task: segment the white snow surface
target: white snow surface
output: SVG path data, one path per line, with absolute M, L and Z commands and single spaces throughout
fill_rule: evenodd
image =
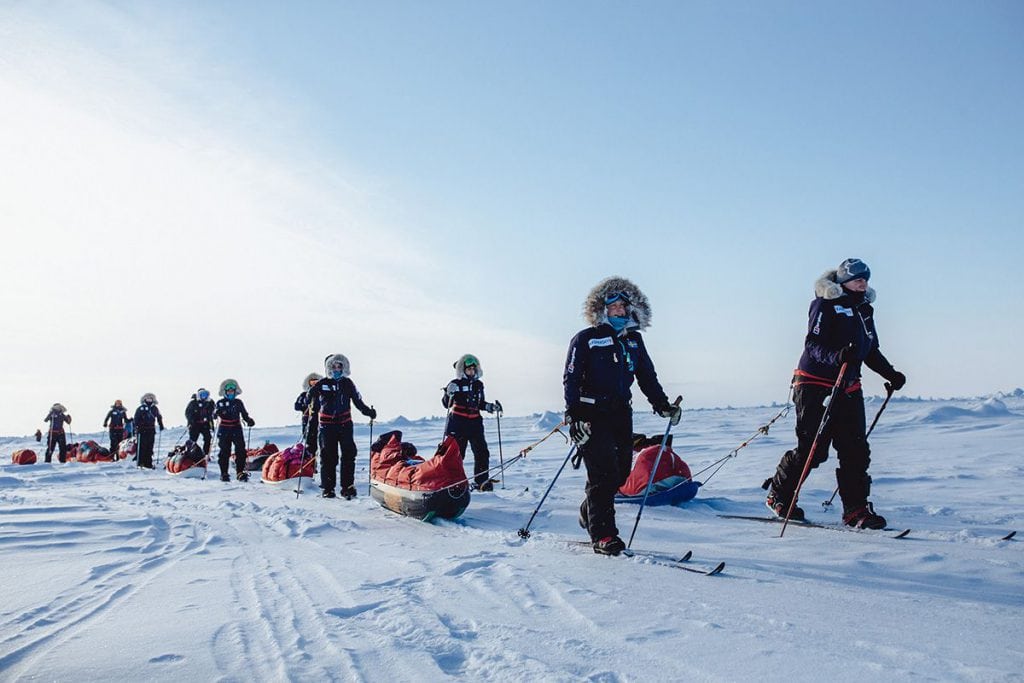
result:
M 724 559 L 726 571 L 711 578 L 634 558 L 606 558 L 572 542 L 586 539 L 576 522 L 584 472 L 566 467 L 534 521 L 528 541 L 518 536 L 569 451 L 557 435 L 510 466 L 498 491 L 475 495 L 460 520 L 424 523 L 388 512 L 367 496 L 368 427 L 357 426 L 359 498 L 327 500 L 259 484 L 181 479 L 116 463 L 0 465 L 0 550 L 5 581 L 0 611 L 0 680 L 345 681 L 527 680 L 532 681 L 1021 681 L 1024 670 L 1024 539 L 999 540 L 1011 530 L 1024 530 L 1024 397 L 1003 395 L 999 400 L 891 402 L 872 438 L 873 502 L 894 529 L 912 528 L 909 538 L 894 540 L 891 532 L 858 532 L 790 526 L 780 539 L 780 525 L 722 518 L 718 514 L 767 515 L 760 485 L 794 441 L 792 413 L 730 460 L 685 506 L 645 508 L 632 547 L 678 554 L 693 550 L 690 566 L 707 568 Z M 675 431 L 676 449 L 696 473 L 724 456 L 777 413 L 778 407 L 688 411 Z M 835 454 L 809 477 L 800 501 L 813 520 L 836 523 L 841 512 L 820 507 L 834 489 Z M 543 434 L 537 415 L 501 420 L 505 461 Z M 440 419 L 404 424 L 405 437 L 429 455 L 443 431 Z M 298 429 L 253 429 L 254 445 L 267 438 L 284 448 L 295 440 Z M 638 412 L 635 430 L 660 434 L 666 422 Z M 618 525 L 628 539 L 638 506 L 619 505 Z M 14 436 L 0 441 L 4 463 L 16 447 L 37 447 L 34 441 Z M 493 465 L 499 462 L 495 422 L 487 420 Z M 164 453 L 182 432 L 173 428 L 161 435 Z M 881 401 L 868 401 L 869 419 Z

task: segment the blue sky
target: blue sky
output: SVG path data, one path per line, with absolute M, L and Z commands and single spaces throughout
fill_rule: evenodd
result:
M 0 8 L 1 198 L 6 247 L 0 260 L 12 283 L 0 297 L 11 325 L 4 341 L 0 433 L 29 432 L 54 399 L 93 417 L 116 396 L 133 403 L 143 391 L 155 391 L 173 416 L 196 387 L 236 375 L 263 424 L 293 421 L 290 405 L 302 377 L 332 351 L 349 354 L 357 384 L 385 416 L 439 414 L 438 394 L 456 357 L 467 351 L 483 357 L 489 393 L 515 414 L 560 407 L 560 373 L 567 341 L 581 326 L 579 303 L 595 281 L 614 273 L 633 278 L 652 298 L 655 322 L 646 336 L 665 386 L 693 407 L 783 401 L 801 343 L 814 278 L 850 255 L 871 264 L 882 350 L 909 376 L 908 395 L 983 394 L 1024 384 L 1010 353 L 1023 333 L 1016 283 L 1022 254 L 1024 10 L 1019 3 L 576 3 L 124 3 L 18 3 Z

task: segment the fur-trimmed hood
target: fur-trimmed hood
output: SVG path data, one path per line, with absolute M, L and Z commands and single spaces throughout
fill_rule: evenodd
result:
M 452 365 L 455 369 L 456 375 L 458 379 L 468 378 L 465 372 L 466 360 L 472 358 L 476 360 L 476 373 L 474 379 L 482 379 L 484 373 L 478 357 L 472 354 L 464 354 Z
M 323 376 L 315 372 L 311 372 L 304 378 L 302 388 L 303 392 L 308 391 L 310 387 L 309 385 L 310 381 L 318 381 L 324 378 Z
M 637 286 L 628 279 L 616 276 L 612 276 L 600 281 L 588 294 L 583 304 L 583 317 L 591 326 L 596 327 L 607 322 L 606 307 L 604 301 L 608 294 L 614 292 L 623 292 L 631 302 L 626 309 L 633 322 L 627 328 L 646 329 L 650 324 L 652 316 L 649 300 Z
M 155 395 L 151 392 L 146 392 L 141 396 L 140 400 L 140 404 L 145 404 L 148 399 L 152 399 L 153 405 L 158 405 L 158 401 L 156 399 Z
M 50 411 L 55 412 L 62 413 L 66 412 L 66 408 L 58 402 L 53 404 Z
M 233 383 L 237 387 L 236 396 L 237 398 L 242 392 L 240 385 L 237 381 L 231 378 L 225 378 L 220 384 L 218 390 L 218 395 L 225 398 L 225 386 L 229 383 Z
M 331 376 L 331 365 L 339 361 L 342 365 L 342 377 L 349 377 L 350 373 L 350 363 L 345 355 L 338 353 L 327 355 L 324 362 L 326 376 Z
M 846 291 L 841 284 L 836 281 L 837 277 L 837 269 L 830 269 L 824 273 L 816 281 L 814 286 L 815 296 L 827 300 L 839 299 Z M 870 304 L 874 302 L 876 297 L 876 293 L 874 289 L 869 286 L 864 293 L 865 301 Z

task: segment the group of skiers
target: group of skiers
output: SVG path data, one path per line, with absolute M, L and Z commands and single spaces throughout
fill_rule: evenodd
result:
M 854 527 L 881 528 L 887 524 L 870 503 L 870 449 L 866 438 L 864 402 L 860 379 L 862 363 L 883 377 L 892 391 L 903 389 L 907 379 L 881 354 L 873 317 L 874 290 L 868 286 L 870 268 L 858 259 L 846 259 L 835 269 L 826 271 L 816 282 L 802 354 L 791 383 L 796 413 L 797 446 L 783 454 L 773 477 L 765 481 L 767 507 L 778 516 L 802 521 L 804 512 L 795 504 L 803 475 L 827 460 L 830 445 L 835 447 L 840 463 L 835 475 L 844 508 L 843 523 Z M 588 474 L 579 519 L 597 553 L 617 555 L 625 548 L 615 523 L 614 496 L 632 470 L 632 386 L 635 380 L 656 414 L 677 424 L 683 414 L 679 402 L 669 402 L 640 333 L 651 323 L 651 305 L 644 293 L 630 280 L 612 276 L 598 283 L 584 300 L 583 315 L 589 326 L 575 335 L 570 343 L 563 374 L 566 425 Z M 302 413 L 303 442 L 311 455 L 319 454 L 322 497 L 334 499 L 336 485 L 345 499 L 355 498 L 354 473 L 357 450 L 353 434 L 352 405 L 373 422 L 378 412 L 364 402 L 350 376 L 350 360 L 337 352 L 324 359 L 325 375 L 307 374 L 293 408 Z M 456 377 L 443 388 L 442 405 L 449 411 L 444 432 L 457 440 L 464 459 L 468 446 L 474 453 L 474 486 L 479 491 L 492 490 L 494 480 L 489 477 L 489 454 L 480 411 L 502 414 L 502 404 L 485 400 L 482 367 L 477 357 L 466 353 L 454 363 Z M 222 481 L 229 481 L 230 456 L 234 449 L 236 478 L 247 481 L 242 423 L 255 425 L 238 396 L 241 392 L 238 382 L 229 378 L 219 385 L 220 400 L 214 403 L 206 389 L 199 388 L 186 408 L 189 438 L 196 443 L 201 435 L 204 455 L 209 456 L 214 420 L 218 420 L 219 463 Z M 146 393 L 131 420 L 120 400 L 115 401 L 103 424 L 109 426 L 112 452 L 132 422 L 138 438 L 138 466 L 152 468 L 153 434 L 164 427 L 154 394 Z M 46 462 L 56 444 L 63 463 L 67 448 L 63 427 L 72 421 L 63 406 L 55 404 L 45 419 L 50 426 Z

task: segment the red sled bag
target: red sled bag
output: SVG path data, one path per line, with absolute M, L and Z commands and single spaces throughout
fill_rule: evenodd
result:
M 12 457 L 12 463 L 16 465 L 29 465 L 37 463 L 37 455 L 32 449 L 20 449 L 13 452 Z
M 299 443 L 280 452 L 269 454 L 262 466 L 261 478 L 264 483 L 277 484 L 300 476 L 311 479 L 315 473 L 315 457 L 308 457 L 305 448 L 304 444 Z
M 137 444 L 136 437 L 132 437 L 120 442 L 117 455 L 119 459 L 125 460 L 133 458 L 136 456 L 137 448 Z

